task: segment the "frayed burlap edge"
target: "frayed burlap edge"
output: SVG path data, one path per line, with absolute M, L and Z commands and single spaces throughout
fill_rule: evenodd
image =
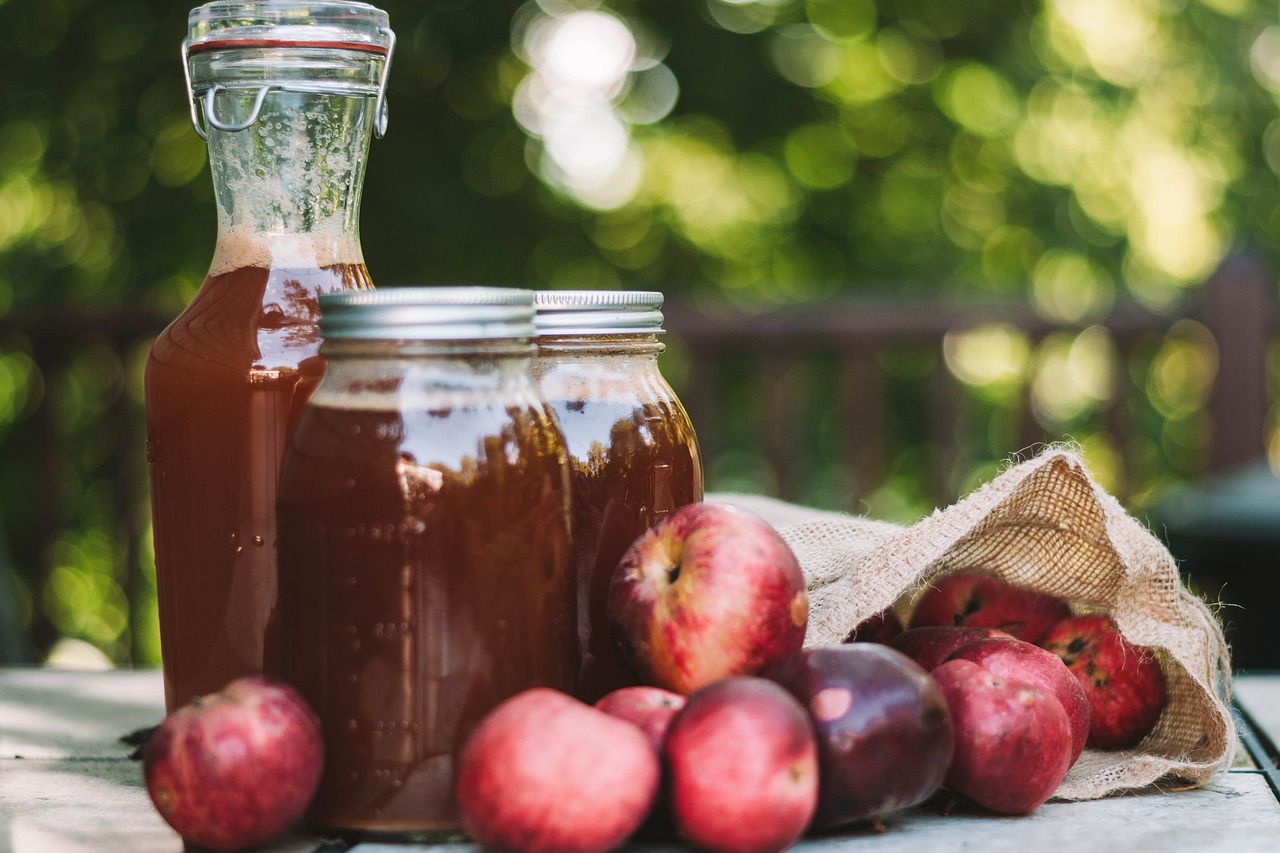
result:
M 1153 785 L 1199 787 L 1231 764 L 1237 739 L 1228 707 L 1231 675 L 1228 650 L 1219 623 L 1206 604 L 1183 587 L 1174 560 L 1166 548 L 1093 480 L 1076 452 L 1056 446 L 1006 471 L 952 506 L 905 527 L 839 513 L 814 510 L 758 496 L 734 494 L 709 495 L 707 499 L 736 504 L 758 514 L 775 527 L 793 549 L 806 575 L 811 605 L 806 646 L 838 644 L 860 621 L 891 605 L 905 617 L 920 594 L 935 578 L 960 570 L 982 568 L 1014 584 L 1034 588 L 1067 599 L 1075 612 L 1107 612 L 1130 641 L 1156 650 L 1167 679 L 1168 703 L 1156 727 L 1133 752 L 1085 751 L 1055 794 L 1061 800 L 1084 800 Z

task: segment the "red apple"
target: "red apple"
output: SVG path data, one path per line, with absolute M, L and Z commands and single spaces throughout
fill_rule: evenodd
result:
M 1128 749 L 1136 746 L 1154 727 L 1166 704 L 1165 678 L 1158 661 L 1150 649 L 1129 643 L 1119 632 L 1112 620 L 1104 615 L 1084 615 L 1064 620 L 1055 626 L 1041 641 L 1042 646 L 1059 657 L 1083 687 L 1090 708 L 1089 747 L 1106 750 Z
M 911 616 L 910 626 L 961 626 L 998 628 L 1015 637 L 1035 643 L 1057 622 L 1071 615 L 1066 603 L 1055 597 L 1024 588 L 1014 586 L 983 572 L 960 572 L 943 577 L 920 598 Z
M 456 797 L 464 829 L 480 846 L 518 853 L 602 853 L 621 845 L 641 824 L 654 802 L 660 779 L 659 758 L 647 736 L 633 725 L 548 688 L 533 688 L 508 699 L 484 717 L 470 735 L 460 755 L 456 775 Z
M 812 818 L 817 803 L 819 779 L 817 746 L 807 713 L 792 695 L 775 683 L 760 678 L 741 677 L 722 680 L 693 693 L 668 730 L 664 753 L 670 773 L 673 817 L 680 834 L 697 848 L 715 853 L 770 853 L 786 849 L 799 839 Z
M 595 703 L 596 708 L 638 726 L 650 740 L 657 752 L 661 754 L 670 723 L 686 702 L 686 697 L 660 688 L 644 686 L 630 686 L 616 689 L 608 693 Z M 677 841 L 677 833 L 671 817 L 669 781 L 664 775 L 657 797 L 649 815 L 635 834 L 637 838 L 650 841 Z
M 661 751 L 667 730 L 672 719 L 687 701 L 683 695 L 655 687 L 641 686 L 629 686 L 613 690 L 595 702 L 594 707 L 606 713 L 632 723 L 638 727 L 648 736 L 656 751 Z
M 1082 686 L 1057 656 L 1035 645 L 1012 638 L 988 638 L 974 641 L 960 647 L 950 658 L 972 661 L 994 675 L 1005 679 L 1031 682 L 1049 690 L 1059 701 L 1067 715 L 1072 734 L 1071 763 L 1074 763 L 1084 748 L 1089 734 L 1089 704 Z
M 956 649 L 973 641 L 990 637 L 1011 637 L 1000 629 L 972 627 L 937 626 L 925 626 L 910 629 L 889 641 L 889 646 L 905 654 L 927 671 L 931 671 L 948 658 Z
M 1000 678 L 969 660 L 948 660 L 931 673 L 947 701 L 955 734 L 955 749 L 945 784 L 993 811 L 1006 814 L 1029 813 L 1051 797 L 1071 766 L 1071 731 L 1065 710 L 1049 691 L 1029 682 Z
M 895 637 L 903 633 L 903 626 L 901 621 L 891 606 L 860 622 L 846 637 L 842 642 L 847 643 L 859 642 L 887 643 Z
M 940 787 L 952 756 L 953 736 L 946 702 L 932 678 L 904 654 L 879 644 L 855 644 L 802 650 L 766 668 L 762 674 L 786 687 L 806 708 L 816 731 L 820 767 L 819 802 L 812 828 L 827 829 L 864 818 L 878 816 L 922 802 Z
M 607 611 L 622 650 L 643 683 L 686 694 L 719 679 L 758 672 L 764 665 L 802 648 L 808 619 L 808 600 L 804 576 L 790 548 L 768 524 L 749 512 L 721 504 L 697 503 L 684 506 L 642 535 L 625 554 L 612 578 Z
M 217 850 L 237 850 L 258 845 L 282 833 L 300 817 L 318 787 L 323 765 L 323 745 L 319 720 L 303 699 L 289 686 L 260 676 L 235 679 L 218 693 L 206 695 L 167 716 L 145 747 L 143 770 L 148 793 L 163 818 L 190 844 Z

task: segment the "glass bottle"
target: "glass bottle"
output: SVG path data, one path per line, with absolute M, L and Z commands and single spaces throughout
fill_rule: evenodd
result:
M 191 10 L 183 54 L 195 131 L 207 141 L 217 207 L 217 239 L 208 276 L 190 304 L 156 340 L 146 366 L 147 439 L 166 705 L 171 710 L 241 675 L 275 670 L 279 644 L 276 620 L 276 491 L 280 460 L 291 425 L 320 376 L 317 294 L 371 288 L 358 235 L 359 201 L 370 137 L 385 129 L 385 84 L 394 43 L 386 13 L 361 2 L 211 2 Z
M 578 590 L 578 639 L 581 661 L 576 695 L 589 702 L 618 687 L 636 682 L 616 645 L 606 617 L 608 587 L 615 567 L 636 538 L 671 511 L 703 498 L 703 471 L 695 432 L 682 405 L 658 368 L 658 356 L 665 348 L 658 338 L 662 332 L 662 293 L 631 291 L 545 291 L 536 293 L 539 356 L 534 359 L 533 374 L 557 417 L 566 440 L 572 472 L 574 559 Z
M 320 297 L 327 373 L 303 413 L 284 458 L 280 491 L 281 606 L 284 674 L 320 715 L 325 737 L 327 767 L 307 818 L 325 828 L 404 834 L 456 830 L 458 822 L 452 794 L 454 761 L 467 735 L 485 713 L 519 691 L 539 685 L 569 691 L 576 675 L 574 580 L 570 562 L 568 465 L 562 436 L 531 375 L 532 292 L 497 288 L 398 288 L 374 292 Z

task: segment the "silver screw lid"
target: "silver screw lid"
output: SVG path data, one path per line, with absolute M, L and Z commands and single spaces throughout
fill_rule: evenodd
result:
M 328 339 L 436 341 L 533 338 L 538 333 L 534 324 L 533 292 L 514 288 L 468 287 L 399 287 L 380 290 L 352 291 L 324 294 L 319 297 L 321 333 Z
M 654 291 L 537 291 L 534 300 L 536 311 L 535 321 L 539 335 L 601 335 L 660 334 L 664 333 L 661 309 L 664 297 L 662 293 Z

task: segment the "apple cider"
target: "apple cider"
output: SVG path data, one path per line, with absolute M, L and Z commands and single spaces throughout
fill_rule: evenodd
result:
M 398 834 L 455 830 L 458 825 L 452 790 L 454 761 L 466 737 L 481 717 L 506 698 L 536 685 L 571 690 L 576 674 L 574 577 L 570 566 L 568 466 L 563 439 L 529 372 L 532 328 L 532 293 L 500 289 L 404 288 L 379 293 L 345 294 L 323 302 L 327 372 L 298 423 L 285 456 L 280 485 L 280 599 L 284 674 L 322 718 L 326 750 L 325 775 L 307 818 L 325 828 Z M 452 339 L 451 335 L 477 335 L 476 312 L 501 310 L 508 321 L 484 320 L 485 339 Z
M 252 257 L 224 250 L 224 254 L 189 307 L 155 342 L 146 369 L 148 458 L 152 479 L 153 531 L 167 706 L 171 709 L 219 688 L 237 676 L 277 669 L 276 486 L 286 437 L 321 374 L 316 293 L 370 286 L 363 262 L 343 262 L 307 268 L 278 269 Z
M 577 582 L 579 670 L 575 695 L 589 703 L 615 688 L 637 682 L 618 649 L 607 616 L 608 591 L 613 572 L 632 543 L 651 526 L 681 506 L 703 499 L 703 474 L 697 440 L 685 410 L 658 369 L 661 294 L 649 292 L 566 291 L 537 293 L 539 350 L 533 371 L 559 422 L 568 450 L 572 474 L 573 556 Z
M 156 340 L 146 366 L 147 440 L 162 659 L 167 709 L 174 709 L 243 675 L 277 671 L 279 654 L 276 503 L 280 464 L 288 435 L 321 375 L 318 296 L 371 288 L 358 235 L 360 193 L 370 139 L 385 130 L 385 86 L 394 41 L 386 13 L 360 1 L 251 0 L 241 3 L 211 2 L 190 10 L 183 53 L 194 132 L 207 142 L 217 213 L 217 241 L 208 275 L 189 305 Z

